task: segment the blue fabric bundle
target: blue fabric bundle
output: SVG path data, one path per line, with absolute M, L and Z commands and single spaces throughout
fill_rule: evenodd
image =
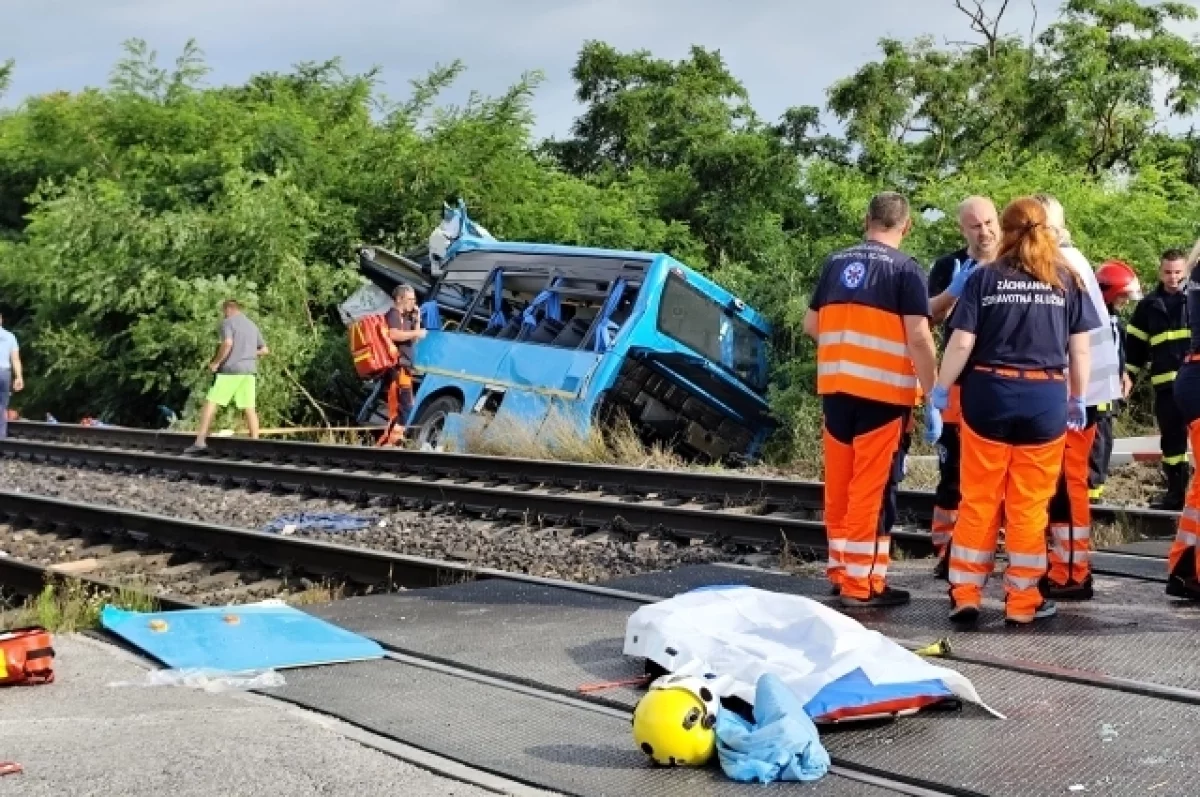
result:
M 341 513 L 305 513 L 279 516 L 263 527 L 264 532 L 279 533 L 288 525 L 294 525 L 296 530 L 308 529 L 332 532 L 344 532 L 360 530 L 367 527 L 370 523 L 369 519 Z
M 732 711 L 720 710 L 715 728 L 719 761 L 726 775 L 738 782 L 811 781 L 819 779 L 827 773 L 831 763 L 829 754 L 820 743 L 818 731 L 796 696 L 777 675 L 769 673 L 761 676 L 757 682 L 753 714 L 756 721 L 752 725 Z

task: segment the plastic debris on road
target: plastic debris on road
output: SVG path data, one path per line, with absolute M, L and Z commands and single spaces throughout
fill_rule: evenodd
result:
M 851 618 L 809 598 L 738 585 L 701 588 L 638 609 L 628 620 L 623 653 L 650 660 L 671 673 L 704 676 L 711 673 L 726 682 L 718 691 L 753 705 L 758 678 L 767 673 L 776 674 L 794 693 L 816 723 L 913 713 L 926 706 L 955 698 L 978 705 L 998 717 L 1004 717 L 985 705 L 968 678 L 953 670 L 933 664 Z
M 198 668 L 156 670 L 145 673 L 143 678 L 136 680 L 114 682 L 109 684 L 110 687 L 148 687 L 173 686 L 197 689 L 210 693 L 218 693 L 283 687 L 287 684 L 282 674 L 274 670 L 230 671 Z
M 816 727 L 791 689 L 776 675 L 768 672 L 758 680 L 753 708 L 754 723 L 749 723 L 733 711 L 723 709 L 719 712 L 716 725 L 717 751 L 721 767 L 727 776 L 739 782 L 808 781 L 820 779 L 828 772 L 831 762 L 829 754 L 821 744 Z
M 265 525 L 262 530 L 271 533 L 289 534 L 298 530 L 316 530 L 330 532 L 346 532 L 364 529 L 371 524 L 371 519 L 343 513 L 310 513 L 306 512 L 279 516 Z
M 150 613 L 133 612 L 106 605 L 100 617 L 102 626 L 172 668 L 235 671 L 276 669 L 382 658 L 385 652 L 378 643 L 277 601 L 252 604 Z

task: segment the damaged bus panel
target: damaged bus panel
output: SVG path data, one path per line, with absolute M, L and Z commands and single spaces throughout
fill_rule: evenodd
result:
M 567 419 L 585 434 L 590 425 L 625 415 L 645 442 L 662 442 L 690 459 L 733 463 L 755 458 L 774 426 L 766 401 L 768 324 L 762 316 L 723 288 L 667 255 L 591 248 L 497 241 L 488 237 L 461 235 L 439 256 L 420 263 L 373 246 L 360 251 L 360 270 L 385 292 L 404 282 L 415 287 L 427 336 L 415 349 L 415 405 L 408 422 L 421 444 L 437 447 L 443 434 L 464 424 L 480 427 L 504 417 L 536 435 L 547 434 L 551 416 Z

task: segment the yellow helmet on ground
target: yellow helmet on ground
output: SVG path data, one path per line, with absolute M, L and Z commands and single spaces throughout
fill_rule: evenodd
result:
M 633 717 L 633 733 L 635 742 L 655 763 L 671 766 L 697 766 L 705 764 L 715 752 L 716 738 L 714 729 L 719 705 L 718 698 L 703 679 L 694 676 L 666 675 L 653 682 L 648 692 L 636 706 Z

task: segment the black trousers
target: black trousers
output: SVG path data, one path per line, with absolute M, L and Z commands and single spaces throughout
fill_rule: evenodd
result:
M 1169 474 L 1172 465 L 1182 465 L 1187 463 L 1187 449 L 1188 443 L 1187 422 L 1175 399 L 1173 384 L 1169 384 L 1156 390 L 1154 407 L 1157 424 L 1160 432 L 1160 446 L 1162 454 L 1164 470 Z
M 1098 497 L 1100 489 L 1106 484 L 1114 443 L 1113 427 L 1114 423 L 1114 409 L 1099 413 L 1096 423 L 1096 434 L 1089 460 L 1089 480 L 1088 484 L 1092 497 Z
M 905 460 L 911 444 L 911 435 L 908 431 L 901 436 L 900 446 L 894 458 L 881 512 L 881 531 L 886 534 L 890 534 L 898 516 L 898 489 L 905 476 Z

